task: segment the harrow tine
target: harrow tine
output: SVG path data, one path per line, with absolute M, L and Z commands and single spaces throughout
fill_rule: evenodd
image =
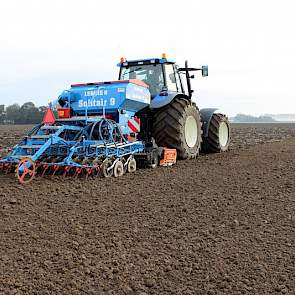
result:
M 3 173 L 8 174 L 10 172 L 11 168 L 11 163 L 5 163 L 4 168 L 6 169 L 4 170 L 5 172 Z
M 15 172 L 16 168 L 15 164 L 13 163 L 11 163 L 9 171 L 11 173 Z
M 84 169 L 86 169 L 86 178 L 87 180 L 89 176 L 93 176 L 94 168 L 88 168 L 90 167 Z
M 37 174 L 41 173 L 40 169 L 41 171 L 41 164 L 38 160 L 38 162 L 36 162 L 35 167 L 36 171 L 36 175 Z
M 37 173 L 40 175 L 42 175 L 43 171 L 43 166 L 40 164 L 37 168 Z
M 99 166 L 95 166 L 89 169 L 93 170 L 91 172 L 91 176 L 94 177 L 99 175 L 100 171 L 100 167 Z
M 93 167 L 92 170 L 92 177 L 93 177 L 97 176 L 98 172 L 97 167 Z
M 98 166 L 95 168 L 96 176 L 99 176 L 101 173 L 101 168 L 102 167 Z
M 42 178 L 44 176 L 49 167 L 47 164 L 43 164 L 43 169 L 44 169 L 42 174 Z
M 1 163 L 1 167 L 0 165 L 2 173 L 5 173 L 5 163 Z
M 65 166 L 64 169 L 63 177 L 66 177 L 67 173 L 70 171 L 71 167 L 69 166 Z
M 59 169 L 61 167 L 58 165 L 53 165 L 53 172 L 52 176 L 54 176 Z
M 80 167 L 76 167 L 74 177 L 76 178 L 82 173 L 82 169 L 84 169 Z

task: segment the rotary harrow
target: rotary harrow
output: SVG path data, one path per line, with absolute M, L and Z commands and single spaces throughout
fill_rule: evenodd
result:
M 200 150 L 207 152 L 221 152 L 227 150 L 230 142 L 230 131 L 228 119 L 224 114 L 216 113 L 216 109 L 206 109 L 200 110 L 192 100 L 192 91 L 190 81 L 194 76 L 190 75 L 190 71 L 201 71 L 203 76 L 208 76 L 208 67 L 196 68 L 189 68 L 186 61 L 184 68 L 180 68 L 163 54 L 161 58 L 145 59 L 129 61 L 123 58 L 118 65 L 120 69 L 118 81 L 99 82 L 80 84 L 73 84 L 70 89 L 63 92 L 54 103 L 54 108 L 59 116 L 56 120 L 52 109 L 48 108 L 42 123 L 34 127 L 0 162 L 0 170 L 5 173 L 15 173 L 21 183 L 31 182 L 35 175 L 58 175 L 78 177 L 113 176 L 118 177 L 127 172 L 135 172 L 138 166 L 154 168 L 159 165 L 166 166 L 175 164 L 177 157 L 181 159 L 188 159 L 198 157 Z M 183 75 L 186 80 L 186 88 L 183 82 Z
M 136 162 L 133 154 L 144 151 L 144 145 L 139 141 L 129 142 L 121 132 L 120 128 L 117 123 L 110 119 L 102 118 L 86 120 L 76 120 L 63 124 L 58 120 L 52 124 L 44 123 L 37 126 L 15 146 L 9 154 L 4 159 L 0 160 L 0 168 L 5 173 L 10 173 L 15 171 L 17 177 L 22 184 L 31 181 L 36 174 L 43 176 L 46 175 L 61 175 L 65 176 L 70 175 L 75 177 L 84 176 L 87 178 L 101 175 L 105 177 L 109 177 L 113 175 L 116 177 L 121 176 L 126 172 L 134 172 L 136 169 Z

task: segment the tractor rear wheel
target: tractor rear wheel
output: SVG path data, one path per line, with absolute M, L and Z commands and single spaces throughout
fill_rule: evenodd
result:
M 229 146 L 230 140 L 230 126 L 228 118 L 225 115 L 218 113 L 212 116 L 209 127 L 208 136 L 203 139 L 202 147 L 202 151 L 206 153 L 214 153 L 223 152 L 227 150 Z
M 158 146 L 176 149 L 178 158 L 182 159 L 193 158 L 198 156 L 201 144 L 202 136 L 201 138 L 202 132 L 200 114 L 198 108 L 188 99 L 181 97 L 176 97 L 171 103 L 157 111 L 154 116 L 153 127 L 153 136 Z

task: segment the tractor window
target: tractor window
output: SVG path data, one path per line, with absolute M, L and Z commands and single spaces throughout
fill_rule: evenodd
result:
M 176 75 L 176 80 L 177 88 L 178 92 L 183 93 L 182 81 L 180 77 L 180 75 L 177 70 L 178 68 L 176 64 L 174 67 L 175 77 Z
M 126 67 L 122 67 L 121 70 L 120 76 L 120 80 L 137 79 L 138 79 L 144 82 L 149 86 L 149 90 L 151 94 L 152 97 L 154 97 L 161 92 L 161 91 L 164 86 L 164 80 L 162 66 L 161 64 L 149 64 L 147 65 L 139 65 Z
M 175 76 L 174 69 L 172 64 L 165 64 L 166 81 L 168 89 L 168 90 L 173 91 L 177 91 L 176 77 Z

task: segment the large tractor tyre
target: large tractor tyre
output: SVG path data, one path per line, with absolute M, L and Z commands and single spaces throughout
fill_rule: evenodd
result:
M 227 151 L 230 143 L 230 125 L 228 119 L 225 115 L 218 113 L 217 114 L 213 114 L 209 126 L 208 136 L 204 138 L 203 137 L 202 148 L 202 152 L 209 153 L 217 153 Z
M 155 113 L 153 123 L 153 136 L 158 146 L 176 149 L 178 158 L 181 159 L 194 158 L 198 156 L 200 150 L 202 138 L 202 129 L 200 115 L 198 108 L 189 100 L 181 97 L 177 97 L 168 105 L 160 109 Z

